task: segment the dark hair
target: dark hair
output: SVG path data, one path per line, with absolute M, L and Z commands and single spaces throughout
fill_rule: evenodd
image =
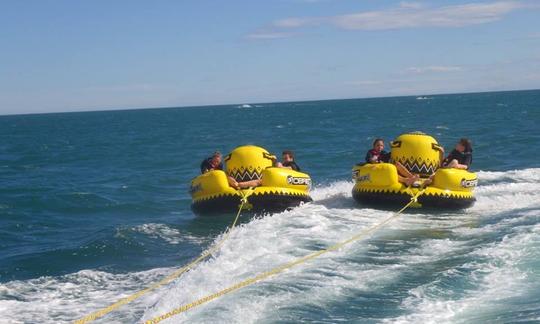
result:
M 221 156 L 223 155 L 218 151 L 215 151 L 212 155 L 212 157 Z
M 464 151 L 467 152 L 472 152 L 472 143 L 469 139 L 465 138 L 461 138 L 459 141 L 459 145 L 460 143 L 463 147 L 464 145 Z
M 384 144 L 384 140 L 381 138 L 376 138 L 373 143 L 372 146 L 375 146 L 376 143 L 380 141 L 382 141 Z
M 294 160 L 294 155 L 293 151 L 289 150 L 284 150 L 282 153 L 282 155 L 287 155 L 291 156 Z

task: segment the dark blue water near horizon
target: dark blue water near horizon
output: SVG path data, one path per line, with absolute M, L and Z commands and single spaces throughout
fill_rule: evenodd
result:
M 198 174 L 199 161 L 217 149 L 225 153 L 240 145 L 255 144 L 277 154 L 287 148 L 295 151 L 299 165 L 312 175 L 314 203 L 284 213 L 252 219 L 246 217 L 217 255 L 162 290 L 103 318 L 103 322 L 136 322 L 159 314 L 320 247 L 332 244 L 387 216 L 388 212 L 362 208 L 351 201 L 351 166 L 360 161 L 376 136 L 389 141 L 404 132 L 420 130 L 433 136 L 449 151 L 460 137 L 472 138 L 474 150 L 473 170 L 479 173 L 478 203 L 462 213 L 415 212 L 366 241 L 278 277 L 223 298 L 172 320 L 195 322 L 294 322 L 303 321 L 415 322 L 540 321 L 540 161 L 540 90 L 526 91 L 259 104 L 29 115 L 0 116 L 0 316 L 8 322 L 68 322 L 146 286 L 193 259 L 215 241 L 231 221 L 231 214 L 220 217 L 197 217 L 190 212 L 189 181 Z

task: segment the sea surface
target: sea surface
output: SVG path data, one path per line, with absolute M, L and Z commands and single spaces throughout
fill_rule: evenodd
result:
M 477 203 L 469 209 L 454 212 L 411 210 L 368 237 L 260 282 L 229 294 L 169 319 L 168 323 L 188 322 L 193 323 L 491 323 L 540 321 L 540 91 L 507 92 L 263 104 L 246 103 L 224 106 L 8 116 L 0 116 L 0 323 L 69 323 L 146 287 L 194 259 L 220 239 L 235 215 L 196 217 L 190 210 L 189 182 L 198 174 L 201 160 L 217 149 L 225 153 L 242 144 L 257 144 L 279 155 L 283 149 L 295 150 L 298 164 L 313 177 L 312 202 L 289 211 L 271 215 L 242 215 L 240 224 L 216 253 L 173 282 L 99 319 L 98 323 L 134 323 L 146 320 L 307 254 L 342 241 L 392 215 L 392 211 L 366 208 L 352 201 L 351 167 L 362 160 L 376 136 L 389 141 L 402 133 L 419 130 L 434 136 L 449 151 L 460 137 L 470 137 L 474 147 L 473 170 L 478 173 Z

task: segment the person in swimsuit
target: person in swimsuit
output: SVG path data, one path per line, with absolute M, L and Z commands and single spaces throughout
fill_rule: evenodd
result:
M 368 163 L 390 163 L 390 159 L 391 153 L 384 151 L 384 140 L 378 137 L 373 143 L 373 148 L 366 153 L 365 161 Z M 419 176 L 412 173 L 404 167 L 401 163 L 396 161 L 392 163 L 397 167 L 398 177 L 398 181 L 408 186 L 413 185 L 419 181 Z
M 219 151 L 215 151 L 212 156 L 207 158 L 202 161 L 200 166 L 201 172 L 201 174 L 214 170 L 223 170 L 222 155 Z
M 442 167 L 447 168 L 452 168 L 468 170 L 472 162 L 472 144 L 470 140 L 466 138 L 461 138 L 459 142 L 456 144 L 455 149 L 451 151 L 451 152 L 442 163 Z
M 275 167 L 286 168 L 291 169 L 297 171 L 301 170 L 297 163 L 295 161 L 294 155 L 293 151 L 287 150 L 282 152 L 282 158 L 283 162 L 279 162 L 276 157 L 272 155 L 272 160 Z M 250 180 L 252 181 L 240 182 L 237 185 L 241 188 L 254 187 L 258 186 L 262 184 L 262 180 Z
M 390 153 L 384 151 L 384 143 L 383 139 L 379 138 L 377 138 L 373 143 L 373 148 L 366 153 L 365 161 L 368 163 L 388 163 L 390 158 Z
M 298 165 L 295 161 L 294 154 L 291 150 L 286 150 L 282 152 L 282 158 L 283 162 L 276 162 L 276 166 L 279 167 L 284 168 L 288 168 L 297 171 L 301 171 L 300 167 Z
M 470 140 L 466 138 L 461 138 L 458 142 L 455 147 L 451 152 L 446 158 L 442 160 L 441 165 L 442 168 L 452 168 L 468 170 L 472 162 L 472 144 Z M 435 173 L 428 178 L 424 181 L 423 186 L 425 187 L 432 184 Z M 440 151 L 444 154 L 444 150 Z
M 203 174 L 215 170 L 223 170 L 222 155 L 219 151 L 215 151 L 212 156 L 207 158 L 203 160 L 200 166 L 201 172 Z M 240 182 L 236 181 L 233 177 L 227 175 L 227 179 L 230 186 L 236 189 L 240 189 L 259 186 L 262 184 L 262 181 L 257 179 L 255 180 Z

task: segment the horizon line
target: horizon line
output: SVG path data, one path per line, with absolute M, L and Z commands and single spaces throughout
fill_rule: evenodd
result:
M 497 93 L 506 92 L 540 91 L 540 88 L 534 88 L 530 89 L 497 90 L 461 92 L 437 93 L 426 93 L 410 95 L 371 96 L 366 97 L 346 98 L 337 98 L 315 99 L 284 101 L 255 102 L 233 103 L 211 104 L 177 106 L 147 107 L 114 108 L 108 109 L 107 108 L 91 110 L 74 110 L 62 111 L 40 112 L 16 113 L 0 114 L 0 118 L 6 116 L 21 116 L 34 115 L 57 114 L 87 113 L 104 112 L 134 111 L 145 110 L 170 109 L 201 108 L 228 106 L 242 105 L 245 104 L 254 105 L 277 104 L 309 102 L 318 102 L 340 100 L 355 100 L 374 99 L 397 98 L 407 97 L 430 96 L 452 95 L 467 94 Z

